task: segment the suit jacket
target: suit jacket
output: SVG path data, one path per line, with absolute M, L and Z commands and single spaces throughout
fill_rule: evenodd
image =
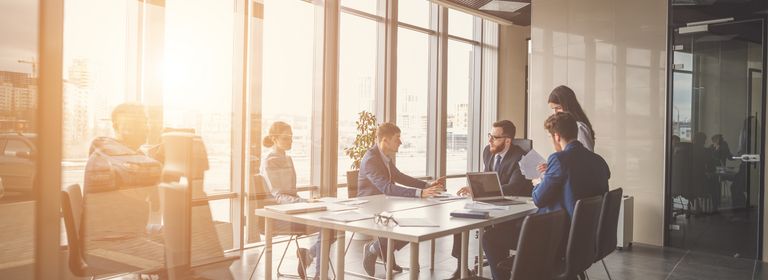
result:
M 533 189 L 533 201 L 539 209 L 538 213 L 544 213 L 561 209 L 565 209 L 571 218 L 577 200 L 603 194 L 609 190 L 608 181 L 610 174 L 609 167 L 602 157 L 588 150 L 578 141 L 572 141 L 564 149 L 549 156 L 547 164 L 547 169 L 541 182 Z
M 360 167 L 358 178 L 358 196 L 367 196 L 380 194 L 384 194 L 392 196 L 416 197 L 417 189 L 422 189 L 426 187 L 427 183 L 404 174 L 398 170 L 394 164 L 390 163 L 388 171 L 378 145 L 375 145 L 367 151 L 362 160 Z M 410 187 L 410 188 L 397 185 L 397 183 Z
M 531 196 L 533 186 L 530 180 L 527 180 L 523 174 L 522 174 L 518 163 L 525 153 L 521 148 L 515 145 L 511 145 L 509 149 L 502 159 L 501 162 L 501 168 L 498 174 L 500 182 L 504 195 L 525 196 Z M 483 151 L 484 172 L 494 171 L 493 169 L 495 162 L 495 155 L 490 153 L 490 148 L 487 144 Z

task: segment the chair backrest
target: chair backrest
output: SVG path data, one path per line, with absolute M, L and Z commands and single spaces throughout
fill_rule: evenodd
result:
M 597 255 L 595 261 L 599 261 L 614 251 L 617 246 L 617 228 L 622 196 L 623 192 L 622 188 L 618 188 L 608 192 L 603 196 L 603 200 L 597 232 Z
M 548 213 L 529 215 L 524 220 L 519 238 L 517 251 L 511 273 L 513 279 L 550 279 L 553 275 L 552 271 L 559 249 L 559 245 L 565 233 L 567 212 L 561 210 Z
M 526 153 L 528 153 L 531 149 L 532 151 L 532 140 L 530 139 L 512 139 L 512 144 L 513 144 L 519 147 Z
M 596 254 L 595 248 L 596 240 L 596 231 L 602 204 L 603 196 L 596 196 L 583 199 L 577 201 L 571 222 L 571 224 L 566 251 L 565 272 L 569 278 L 573 278 L 577 274 L 584 271 L 589 268 L 594 261 Z
M 84 258 L 84 244 L 82 241 L 82 236 L 83 204 L 84 206 L 81 190 L 79 185 L 75 184 L 67 187 L 61 192 L 62 213 L 64 218 L 65 228 L 67 233 L 68 247 L 69 268 L 74 275 L 82 277 L 87 275 L 88 266 Z

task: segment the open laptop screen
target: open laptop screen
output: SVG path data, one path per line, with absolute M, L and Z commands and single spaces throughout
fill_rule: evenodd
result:
M 470 173 L 467 173 L 467 177 L 468 183 L 472 191 L 474 199 L 480 198 L 497 197 L 502 197 L 501 189 L 499 184 L 498 175 L 496 172 L 474 172 Z

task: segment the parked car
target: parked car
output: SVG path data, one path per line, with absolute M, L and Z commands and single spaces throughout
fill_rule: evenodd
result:
M 34 143 L 35 135 L 25 135 L 17 133 L 0 133 L 0 177 L 2 180 L 2 193 L 9 192 L 18 192 L 24 195 L 33 195 L 34 191 L 34 183 L 36 172 L 36 161 L 37 151 Z

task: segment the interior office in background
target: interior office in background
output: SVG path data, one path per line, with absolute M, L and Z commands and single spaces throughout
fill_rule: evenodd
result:
M 620 187 L 635 200 L 633 242 L 764 261 L 764 157 L 765 113 L 766 1 L 704 1 L 656 0 L 643 2 L 594 0 L 581 3 L 566 0 L 530 1 L 515 13 L 496 13 L 478 8 L 490 2 L 439 0 L 287 0 L 185 1 L 5 0 L 0 2 L 0 164 L 0 273 L 24 279 L 65 279 L 69 272 L 61 247 L 67 244 L 60 216 L 61 190 L 74 183 L 83 186 L 90 141 L 99 136 L 112 136 L 111 111 L 118 103 L 133 102 L 146 105 L 149 129 L 148 145 L 160 143 L 163 128 L 191 128 L 205 143 L 209 162 L 200 195 L 192 198 L 192 219 L 206 219 L 211 235 L 196 242 L 216 244 L 223 255 L 263 245 L 250 202 L 254 179 L 267 152 L 260 143 L 275 120 L 289 122 L 294 130 L 292 155 L 300 197 L 345 195 L 351 159 L 343 152 L 354 140 L 358 112 L 371 111 L 378 122 L 395 122 L 403 131 L 403 143 L 396 161 L 402 172 L 424 179 L 448 176 L 448 186 L 464 186 L 466 171 L 480 171 L 486 132 L 494 120 L 507 119 L 518 125 L 518 138 L 529 138 L 543 155 L 553 152 L 542 124 L 551 113 L 546 99 L 551 88 L 566 84 L 575 91 L 597 133 L 595 151 L 606 159 L 611 169 L 611 187 Z M 712 135 L 729 145 L 731 158 L 707 167 L 694 166 L 695 135 L 704 133 L 703 147 L 712 147 Z M 706 180 L 694 182 L 694 169 L 702 171 Z M 140 270 L 129 266 L 124 272 Z

